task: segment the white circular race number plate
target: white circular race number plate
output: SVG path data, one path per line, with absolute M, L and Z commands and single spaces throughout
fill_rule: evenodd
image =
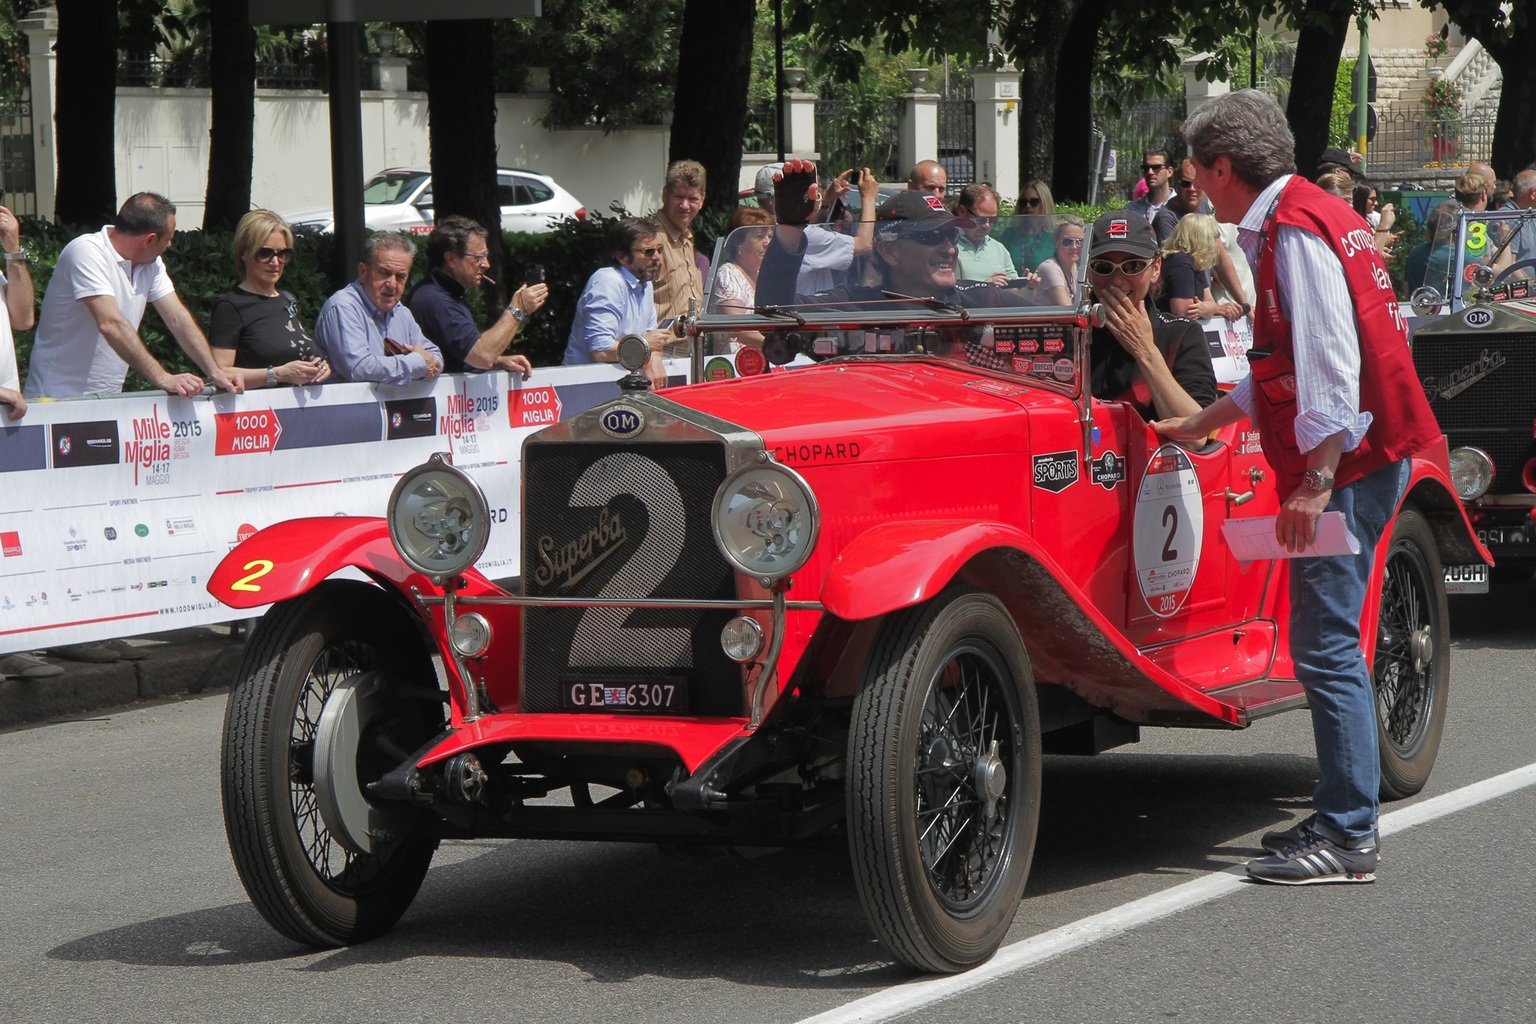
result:
M 1139 590 L 1151 611 L 1160 618 L 1174 615 L 1184 603 L 1197 573 L 1203 539 L 1203 508 L 1199 480 L 1187 452 L 1174 445 L 1164 445 L 1151 456 L 1138 491 L 1133 520 L 1133 556 Z

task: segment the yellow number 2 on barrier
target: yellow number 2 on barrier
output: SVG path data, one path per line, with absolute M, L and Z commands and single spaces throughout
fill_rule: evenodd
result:
M 274 567 L 274 563 L 266 559 L 259 559 L 246 563 L 242 568 L 246 570 L 255 570 L 228 585 L 231 591 L 260 592 L 261 586 L 252 582 L 271 572 Z

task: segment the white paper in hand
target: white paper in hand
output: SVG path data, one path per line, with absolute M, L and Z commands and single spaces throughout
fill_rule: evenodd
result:
M 1314 543 L 1300 551 L 1293 552 L 1282 545 L 1275 536 L 1276 516 L 1258 517 L 1227 521 L 1222 527 L 1224 537 L 1234 558 L 1244 562 L 1282 558 L 1351 555 L 1358 554 L 1360 550 L 1359 540 L 1350 532 L 1341 511 L 1324 512 L 1319 518 Z

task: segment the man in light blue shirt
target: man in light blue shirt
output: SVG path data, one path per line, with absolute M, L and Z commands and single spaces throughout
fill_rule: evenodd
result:
M 675 340 L 670 331 L 658 327 L 652 281 L 662 265 L 658 225 L 646 218 L 622 218 L 609 228 L 609 250 L 613 263 L 596 271 L 589 279 L 579 300 L 562 362 L 563 366 L 616 361 L 619 340 L 628 335 L 639 335 L 648 342 L 652 353 L 644 372 L 655 387 L 664 386 L 667 380 L 661 354 L 666 345 Z
M 443 358 L 439 347 L 425 337 L 409 309 L 400 304 L 415 253 L 414 243 L 399 234 L 374 233 L 365 242 L 357 280 L 332 295 L 322 307 L 313 333 L 316 346 L 332 366 L 334 381 L 365 381 L 402 385 L 416 379 L 433 380 L 442 369 Z

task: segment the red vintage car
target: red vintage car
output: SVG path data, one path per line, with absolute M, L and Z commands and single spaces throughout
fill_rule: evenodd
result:
M 963 971 L 995 952 L 1019 909 L 1036 839 L 1043 753 L 1092 753 L 1137 739 L 1141 725 L 1235 730 L 1305 703 L 1287 652 L 1286 561 L 1235 557 L 1223 525 L 1276 512 L 1277 498 L 1254 432 L 1242 424 L 1193 449 L 1161 441 L 1131 406 L 1088 394 L 1091 307 L 1036 306 L 1024 280 L 984 309 L 899 297 L 871 305 L 785 304 L 691 319 L 700 384 L 654 392 L 633 372 L 621 397 L 533 434 L 522 448 L 522 577 L 500 587 L 474 569 L 491 523 L 476 481 L 438 456 L 403 476 L 382 519 L 296 520 L 260 531 L 225 558 L 207 589 L 236 609 L 276 602 L 255 631 L 228 703 L 222 771 L 227 836 L 254 905 L 282 934 L 319 947 L 358 942 L 385 932 L 409 907 L 441 839 L 550 837 L 758 847 L 846 841 L 871 928 L 896 960 L 923 971 Z M 1426 784 L 1442 733 L 1451 653 L 1441 566 L 1486 561 L 1450 485 L 1443 443 L 1415 458 L 1410 488 L 1380 553 L 1364 622 L 1378 690 L 1384 795 L 1401 798 Z M 327 578 L 350 566 L 371 581 Z

